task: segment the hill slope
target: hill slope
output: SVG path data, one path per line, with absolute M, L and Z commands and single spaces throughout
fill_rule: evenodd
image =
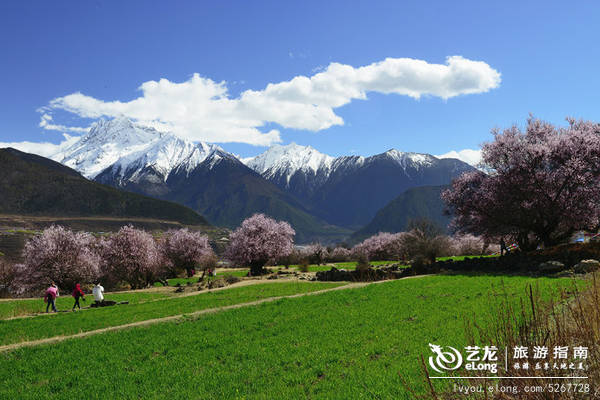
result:
M 64 216 L 94 216 L 139 217 L 169 220 L 192 225 L 208 225 L 207 220 L 189 208 L 172 203 L 118 190 L 86 179 L 75 171 L 56 162 L 40 156 L 21 152 L 11 148 L 0 149 L 0 213 L 5 214 L 47 215 Z
M 420 218 L 426 218 L 436 223 L 441 227 L 447 229 L 451 217 L 443 215 L 445 205 L 440 196 L 443 190 L 447 189 L 449 186 L 424 186 L 410 189 L 401 194 L 376 213 L 376 216 L 364 227 L 352 235 L 351 242 L 357 242 L 365 238 L 380 232 L 388 232 L 393 233 L 405 231 L 408 224 L 411 219 Z

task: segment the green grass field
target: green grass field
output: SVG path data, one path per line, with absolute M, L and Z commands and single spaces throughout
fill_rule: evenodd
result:
M 0 301 L 0 319 L 4 319 L 31 314 L 45 312 L 46 304 L 41 296 L 39 299 L 21 299 L 6 301 Z M 133 304 L 172 296 L 172 293 L 138 292 L 116 292 L 104 294 L 107 300 L 122 301 L 128 301 Z M 71 310 L 74 304 L 74 300 L 69 293 L 62 293 L 56 300 L 56 305 L 58 310 Z M 86 296 L 86 301 L 80 300 L 81 307 L 83 307 L 94 301 L 91 294 Z
M 259 284 L 203 293 L 191 296 L 178 297 L 157 301 L 141 302 L 137 304 L 121 305 L 103 308 L 86 310 L 74 313 L 63 313 L 0 321 L 0 345 L 8 344 L 62 335 L 66 335 L 155 318 L 188 313 L 198 310 L 247 302 L 270 297 L 274 297 L 314 291 L 343 285 L 339 283 L 278 282 Z
M 380 398 L 411 399 L 398 378 L 401 373 L 416 392 L 425 392 L 419 361 L 419 355 L 428 355 L 428 342 L 443 345 L 465 346 L 464 323 L 474 317 L 482 324 L 492 321 L 499 294 L 505 291 L 511 300 L 525 294 L 528 284 L 538 285 L 549 296 L 556 287 L 571 285 L 570 279 L 454 275 L 426 277 L 387 282 L 358 289 L 343 290 L 306 297 L 282 300 L 253 307 L 231 310 L 174 323 L 166 323 L 65 341 L 57 344 L 21 349 L 0 354 L 0 398 L 89 398 L 152 399 L 175 398 L 213 399 Z M 76 318 L 86 318 L 95 314 L 88 312 L 73 315 L 66 326 L 61 325 L 61 332 L 81 322 Z M 218 305 L 230 302 L 234 291 L 223 291 Z M 177 299 L 157 301 L 166 312 Z M 122 319 L 129 321 L 136 316 L 129 314 Z M 10 335 L 10 330 L 3 330 L 0 336 Z

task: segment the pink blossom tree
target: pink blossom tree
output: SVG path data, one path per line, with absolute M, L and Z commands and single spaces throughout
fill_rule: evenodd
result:
M 61 226 L 52 226 L 45 229 L 42 233 L 31 238 L 25 245 L 23 253 L 24 262 L 15 267 L 15 285 L 19 286 L 22 291 L 36 291 L 45 288 L 53 281 L 61 288 L 69 290 L 74 287 L 76 283 L 89 283 L 96 279 L 99 273 L 100 257 L 94 250 L 95 238 L 88 233 L 71 231 Z
M 355 257 L 361 256 L 366 257 L 371 260 L 397 260 L 403 257 L 403 241 L 404 233 L 398 233 L 394 234 L 386 232 L 381 232 L 366 239 L 362 242 L 356 245 L 352 250 Z
M 452 255 L 458 256 L 465 255 L 481 255 L 486 253 L 489 249 L 489 243 L 482 237 L 475 236 L 470 234 L 463 234 L 459 235 L 455 235 L 450 238 L 451 243 Z
M 525 132 L 514 126 L 501 132 L 493 131 L 495 141 L 483 144 L 481 166 L 487 173 L 480 171 L 465 173 L 454 181 L 451 188 L 441 195 L 448 205 L 448 212 L 454 216 L 453 225 L 459 232 L 485 236 L 491 239 L 501 236 L 512 236 L 523 250 L 534 249 L 540 242 L 549 247 L 567 239 L 577 230 L 596 227 L 600 219 L 600 125 L 592 122 L 570 120 L 567 127 L 558 128 L 548 123 L 529 117 Z
M 144 288 L 160 278 L 165 269 L 160 269 L 163 261 L 157 245 L 151 234 L 128 225 L 123 227 L 117 232 L 104 239 L 101 244 L 102 266 L 105 281 L 113 283 L 117 281 L 123 281 L 129 283 L 133 289 Z
M 343 247 L 336 247 L 336 248 L 332 250 L 329 254 L 329 255 L 328 259 L 334 262 L 340 262 L 347 261 L 350 259 L 351 255 L 351 250 L 347 249 Z
M 277 259 L 289 255 L 293 249 L 293 237 L 296 233 L 287 222 L 278 222 L 262 214 L 256 214 L 242 222 L 241 226 L 230 235 L 230 243 L 226 251 L 226 257 L 233 262 L 242 265 L 250 267 L 250 271 L 252 275 L 259 275 L 263 273 L 263 269 L 268 261 Z
M 208 241 L 208 237 L 200 232 L 192 232 L 185 228 L 184 229 L 172 230 L 167 232 L 161 243 L 161 248 L 164 257 L 167 263 L 169 277 L 175 277 L 179 271 L 185 270 L 188 276 L 193 276 L 192 271 L 202 268 L 208 264 L 215 256 L 213 251 Z
M 325 260 L 328 254 L 327 249 L 319 243 L 315 242 L 317 243 L 313 243 L 306 248 L 305 251 L 308 256 L 308 259 L 311 264 L 321 265 Z

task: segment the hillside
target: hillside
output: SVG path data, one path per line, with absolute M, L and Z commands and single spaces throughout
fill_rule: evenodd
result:
M 207 220 L 189 208 L 172 203 L 118 190 L 86 179 L 77 172 L 65 166 L 46 158 L 9 148 L 0 149 L 0 214 L 50 215 L 55 216 L 99 216 L 122 217 L 141 217 L 172 221 L 192 225 L 208 225 Z
M 276 219 L 287 221 L 296 231 L 295 242 L 300 243 L 317 240 L 327 243 L 338 241 L 349 234 L 348 230 L 332 226 L 308 213 L 300 202 L 244 165 L 234 157 L 222 155 L 218 157 L 210 157 L 191 171 L 174 171 L 165 182 L 171 191 L 164 197 L 199 211 L 208 218 L 210 222 L 220 226 L 235 228 L 246 218 L 257 212 L 261 212 Z
M 401 194 L 376 213 L 376 216 L 365 226 L 356 232 L 351 237 L 351 242 L 358 242 L 365 238 L 380 232 L 390 232 L 392 233 L 404 231 L 411 219 L 420 218 L 426 218 L 434 222 L 446 230 L 450 221 L 450 217 L 443 215 L 444 203 L 440 197 L 442 191 L 448 188 L 448 186 L 424 186 L 410 189 Z

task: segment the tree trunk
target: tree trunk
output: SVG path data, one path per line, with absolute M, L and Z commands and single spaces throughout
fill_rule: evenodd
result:
M 265 271 L 264 268 L 266 262 L 261 261 L 259 262 L 255 262 L 250 265 L 250 272 L 251 276 L 258 276 L 263 275 Z

